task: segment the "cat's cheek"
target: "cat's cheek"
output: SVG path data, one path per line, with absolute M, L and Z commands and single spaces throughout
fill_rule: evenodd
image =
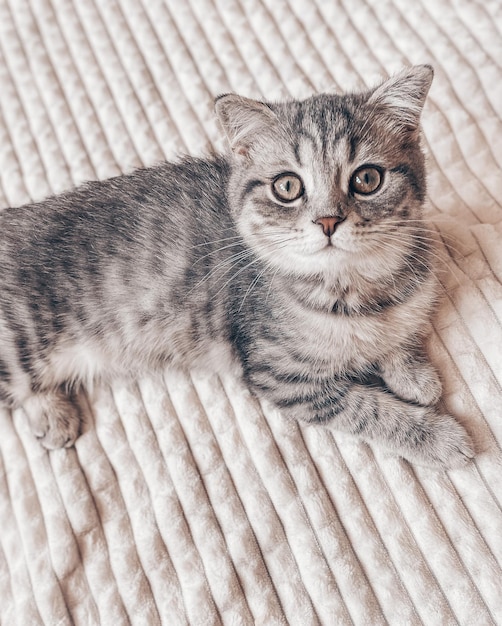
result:
M 362 238 L 355 233 L 352 225 L 344 223 L 340 225 L 331 238 L 331 245 L 338 250 L 350 253 L 359 253 L 362 249 Z

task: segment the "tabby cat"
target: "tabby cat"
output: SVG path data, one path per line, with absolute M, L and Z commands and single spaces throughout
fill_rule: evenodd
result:
M 367 92 L 343 95 L 320 94 L 299 102 L 265 103 L 230 94 L 216 98 L 215 111 L 230 143 L 230 154 L 202 159 L 186 158 L 100 182 L 92 182 L 41 203 L 6 209 L 0 214 L 0 400 L 11 406 L 25 405 L 35 435 L 47 449 L 72 445 L 79 433 L 80 415 L 74 400 L 75 389 L 94 380 L 167 367 L 220 363 L 224 349 L 239 362 L 244 379 L 256 394 L 274 404 L 287 417 L 355 434 L 413 462 L 440 467 L 462 466 L 474 454 L 470 438 L 456 419 L 437 410 L 442 386 L 422 347 L 438 295 L 434 245 L 422 217 L 426 188 L 423 156 L 420 145 L 420 115 L 434 73 L 430 65 L 410 67 Z

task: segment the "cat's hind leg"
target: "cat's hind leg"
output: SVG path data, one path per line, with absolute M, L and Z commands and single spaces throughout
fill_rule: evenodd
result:
M 28 397 L 22 403 L 29 420 L 32 431 L 43 446 L 48 449 L 54 449 L 72 446 L 79 434 L 81 421 L 80 411 L 73 396 L 67 394 L 61 389 L 47 391 L 41 391 Z

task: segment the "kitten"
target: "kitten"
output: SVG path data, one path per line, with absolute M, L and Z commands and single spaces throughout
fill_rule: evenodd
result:
M 170 365 L 188 367 L 201 362 L 220 345 L 229 345 L 250 388 L 282 410 L 287 417 L 356 434 L 414 462 L 443 467 L 462 466 L 474 453 L 466 431 L 450 416 L 437 411 L 442 386 L 422 347 L 437 294 L 433 243 L 422 220 L 425 185 L 424 158 L 420 147 L 419 120 L 434 71 L 426 65 L 410 68 L 364 94 L 318 95 L 301 102 L 264 103 L 231 94 L 216 99 L 216 113 L 231 145 L 231 154 L 203 160 L 187 158 L 85 186 L 37 204 L 4 210 L 0 215 L 0 399 L 11 406 L 25 405 L 36 436 L 47 449 L 72 445 L 79 433 L 79 413 L 72 392 L 76 385 Z

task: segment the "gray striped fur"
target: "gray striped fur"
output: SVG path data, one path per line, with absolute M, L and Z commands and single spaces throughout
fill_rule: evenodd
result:
M 79 412 L 72 395 L 78 385 L 172 365 L 182 367 L 220 364 L 222 350 L 238 361 L 249 387 L 293 419 L 340 429 L 378 443 L 411 461 L 445 467 L 461 466 L 473 453 L 469 436 L 451 416 L 440 414 L 436 407 L 442 387 L 422 348 L 437 295 L 434 244 L 422 219 L 425 184 L 424 160 L 420 146 L 419 117 L 433 74 L 427 65 L 408 69 L 367 93 L 315 96 L 302 102 L 262 103 L 230 94 L 216 99 L 216 112 L 232 148 L 229 154 L 203 160 L 189 158 L 84 186 L 38 204 L 4 210 L 0 216 L 0 399 L 14 407 L 24 403 L 36 435 L 47 448 L 72 445 L 79 431 Z M 359 195 L 349 183 L 354 172 L 363 165 L 377 166 L 384 183 L 372 195 Z M 290 203 L 280 201 L 272 191 L 273 180 L 284 171 L 302 178 L 304 194 Z M 333 234 L 324 234 L 319 217 L 339 221 Z

